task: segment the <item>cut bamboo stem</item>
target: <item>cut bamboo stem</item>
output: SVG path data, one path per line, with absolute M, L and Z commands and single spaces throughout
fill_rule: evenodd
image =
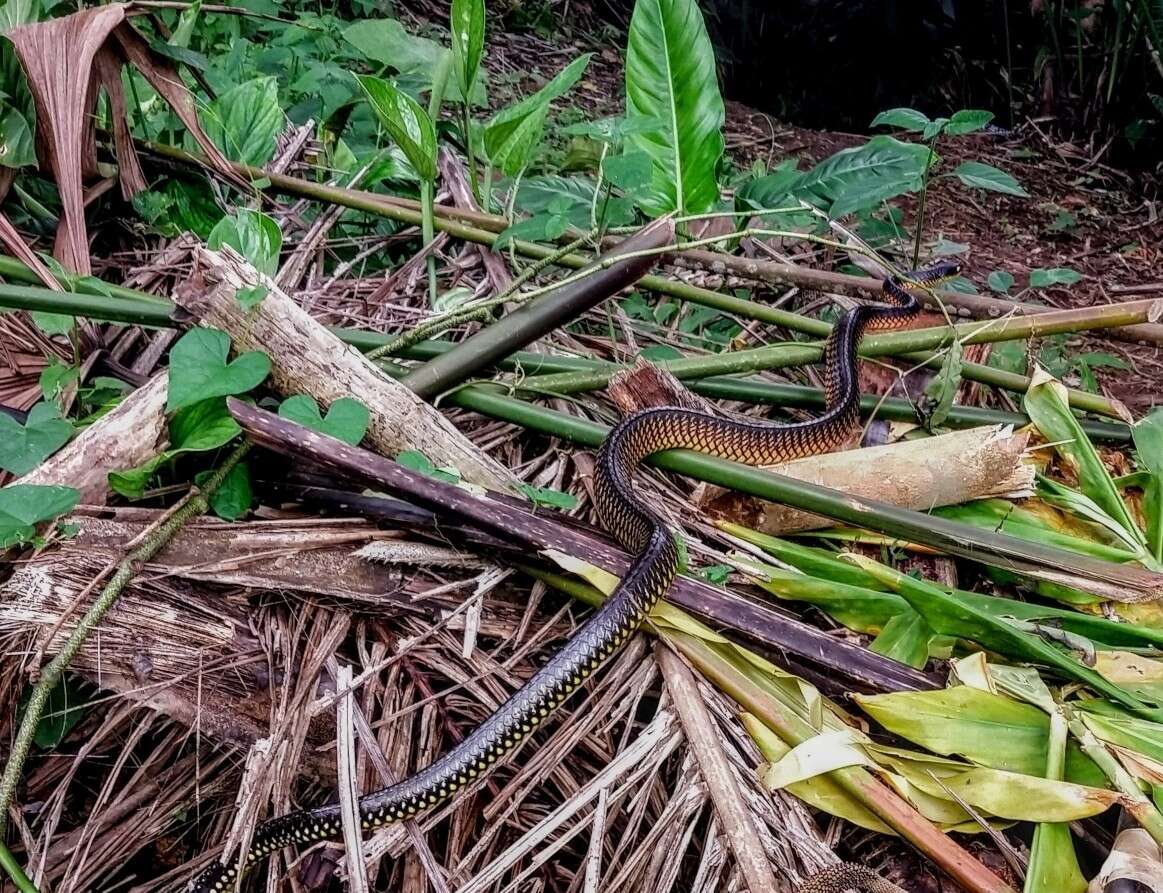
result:
M 920 511 L 990 497 L 1018 498 L 1033 495 L 1034 468 L 1021 462 L 1028 436 L 988 427 L 860 449 L 852 449 L 802 459 L 767 468 L 771 472 L 840 491 Z M 751 499 L 718 488 L 695 496 L 695 502 L 717 517 L 748 518 L 748 525 L 759 532 L 775 535 L 832 526 L 830 520 L 777 503 Z
M 966 344 L 988 343 L 1090 329 L 1102 329 L 1158 317 L 1163 311 L 1163 301 L 1146 300 L 1113 305 L 1066 310 L 1026 317 L 1011 317 L 1003 320 L 909 330 L 866 336 L 858 349 L 862 357 L 904 356 L 911 359 L 917 351 L 938 350 L 956 341 Z M 659 365 L 681 380 L 718 375 L 730 375 L 817 363 L 822 357 L 823 349 L 821 344 L 781 343 L 764 347 L 722 353 L 710 356 L 661 361 Z M 585 372 L 529 377 L 521 384 L 524 389 L 557 394 L 572 394 L 604 387 L 618 370 L 597 369 Z M 1125 413 L 1100 396 L 1081 392 L 1072 392 L 1071 406 L 1120 418 Z M 1029 379 L 1020 375 L 1028 388 Z
M 676 450 L 657 454 L 648 460 L 659 467 L 850 524 L 894 536 L 905 542 L 919 543 L 952 554 L 1039 579 L 1075 586 L 1114 601 L 1145 601 L 1163 597 L 1163 576 L 1134 565 L 1114 564 L 975 527 L 794 480 L 753 467 L 690 451 Z M 478 387 L 457 390 L 449 402 L 591 447 L 598 447 L 609 431 L 607 426 L 514 399 L 492 388 Z

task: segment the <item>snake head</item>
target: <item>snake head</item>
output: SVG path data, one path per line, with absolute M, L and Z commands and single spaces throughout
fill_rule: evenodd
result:
M 920 283 L 931 286 L 943 283 L 956 278 L 961 274 L 961 264 L 953 261 L 941 261 L 927 268 L 910 273 L 909 278 Z

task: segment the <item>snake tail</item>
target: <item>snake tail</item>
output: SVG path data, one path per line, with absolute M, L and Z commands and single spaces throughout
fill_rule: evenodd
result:
M 825 451 L 841 444 L 857 419 L 858 393 L 856 350 L 863 331 L 901 325 L 920 308 L 910 284 L 929 285 L 957 274 L 956 265 L 945 264 L 884 281 L 883 303 L 856 306 L 841 317 L 825 343 L 827 410 L 814 420 L 785 425 L 733 421 L 675 407 L 650 408 L 628 416 L 610 432 L 599 451 L 594 481 L 595 506 L 604 526 L 636 558 L 609 599 L 582 626 L 576 634 L 501 707 L 452 750 L 413 776 L 358 799 L 358 814 L 365 832 L 408 818 L 441 804 L 494 766 L 526 738 L 636 631 L 646 616 L 669 587 L 677 572 L 680 550 L 664 519 L 636 496 L 631 480 L 635 469 L 648 456 L 667 449 L 684 448 L 751 464 L 769 464 Z M 341 838 L 339 806 L 331 805 L 276 817 L 259 825 L 247 851 L 238 861 L 212 864 L 190 884 L 189 893 L 222 893 L 233 888 L 239 876 L 281 848 Z

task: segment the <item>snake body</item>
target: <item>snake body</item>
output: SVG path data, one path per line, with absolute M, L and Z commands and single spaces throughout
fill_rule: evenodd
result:
M 956 265 L 942 264 L 884 281 L 883 303 L 858 305 L 843 314 L 825 342 L 827 408 L 822 415 L 809 421 L 784 425 L 730 420 L 676 407 L 651 408 L 629 415 L 609 433 L 599 452 L 594 480 L 595 506 L 605 527 L 636 558 L 614 593 L 569 642 L 496 712 L 451 751 L 411 777 L 360 798 L 357 810 L 365 832 L 412 816 L 440 804 L 487 771 L 527 737 L 637 630 L 644 618 L 669 587 L 679 569 L 680 548 L 663 518 L 636 496 L 631 479 L 636 466 L 652 454 L 669 449 L 684 448 L 750 464 L 771 464 L 830 450 L 845 440 L 858 418 L 857 346 L 865 330 L 899 327 L 921 307 L 908 286 L 929 284 L 956 275 Z M 234 862 L 212 864 L 191 883 L 190 893 L 221 893 L 234 887 L 238 875 L 285 846 L 339 838 L 342 834 L 338 804 L 278 816 L 258 826 L 246 855 Z

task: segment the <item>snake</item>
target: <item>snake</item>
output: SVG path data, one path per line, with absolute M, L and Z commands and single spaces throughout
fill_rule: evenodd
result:
M 450 751 L 410 777 L 359 798 L 358 815 L 363 833 L 410 818 L 442 803 L 486 773 L 529 736 L 633 635 L 676 577 L 682 560 L 679 542 L 663 517 L 637 496 L 632 480 L 635 469 L 653 453 L 681 448 L 754 465 L 769 465 L 832 450 L 846 441 L 858 419 L 857 349 L 864 332 L 901 327 L 921 309 L 915 291 L 959 275 L 958 265 L 944 261 L 926 269 L 885 277 L 877 302 L 857 304 L 839 316 L 823 347 L 826 405 L 823 413 L 810 420 L 785 424 L 738 420 L 674 406 L 646 408 L 626 416 L 605 438 L 598 452 L 593 480 L 593 504 L 604 527 L 635 558 L 612 595 L 546 663 L 492 715 Z M 233 860 L 213 862 L 189 884 L 189 893 L 221 893 L 234 888 L 240 875 L 282 848 L 341 838 L 340 806 L 336 804 L 276 816 L 257 826 L 247 851 Z

